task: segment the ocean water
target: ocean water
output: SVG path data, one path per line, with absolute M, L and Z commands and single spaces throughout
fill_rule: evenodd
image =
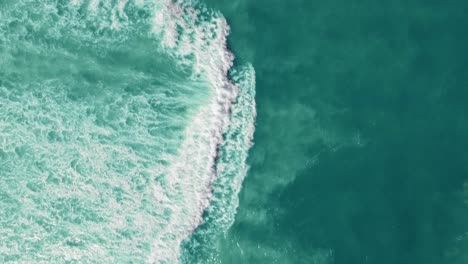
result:
M 240 192 L 240 201 L 234 224 L 218 244 L 220 263 L 389 264 L 468 264 L 468 208 L 467 204 L 468 154 L 468 2 L 459 0 L 439 1 L 408 0 L 379 1 L 361 0 L 341 1 L 289 0 L 206 0 L 207 5 L 222 11 L 232 29 L 228 42 L 238 60 L 251 62 L 256 72 L 256 92 L 257 114 L 254 144 L 249 153 L 248 163 L 250 168 Z M 196 249 L 192 251 L 201 262 L 214 251 Z
M 437 1 L 410 0 L 381 1 L 179 0 L 0 0 L 0 263 L 192 263 L 417 264 L 468 264 L 468 51 L 468 2 L 459 0 Z
M 1 0 L 0 5 L 0 263 L 177 263 L 181 258 L 181 245 L 203 221 L 203 212 L 208 209 L 217 222 L 215 230 L 225 231 L 233 221 L 240 184 L 246 172 L 246 159 L 254 128 L 255 108 L 255 72 L 250 64 L 233 66 L 233 54 L 225 47 L 229 26 L 220 13 L 194 1 L 60 0 Z

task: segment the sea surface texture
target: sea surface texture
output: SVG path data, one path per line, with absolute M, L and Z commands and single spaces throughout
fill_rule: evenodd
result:
M 256 92 L 257 114 L 254 144 L 249 153 L 248 163 L 250 168 L 240 192 L 240 200 L 235 222 L 217 247 L 220 251 L 220 263 L 293 264 L 468 264 L 468 0 L 456 0 L 206 0 L 206 5 L 222 12 L 232 28 L 228 42 L 238 60 L 251 62 L 256 72 Z M 201 264 L 213 251 L 194 244 L 192 253 Z M 198 241 L 203 241 L 204 235 L 200 231 Z
M 468 0 L 43 0 L 0 0 L 0 263 L 48 263 L 261 264 L 468 264 Z
M 246 159 L 253 135 L 255 112 L 255 72 L 248 63 L 233 67 L 233 56 L 226 45 L 229 26 L 220 13 L 208 9 L 196 1 L 142 0 L 0 0 L 0 263 L 179 263 L 182 258 L 181 246 L 203 221 L 203 212 L 208 213 L 213 227 L 204 236 L 216 237 L 225 232 L 232 222 L 238 202 L 237 195 L 247 170 Z

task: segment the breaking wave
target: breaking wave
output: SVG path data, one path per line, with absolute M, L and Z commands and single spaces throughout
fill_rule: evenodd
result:
M 62 262 L 67 261 L 117 263 L 123 262 L 176 263 L 181 259 L 181 244 L 194 240 L 191 236 L 195 230 L 208 236 L 224 232 L 232 223 L 237 205 L 237 195 L 247 170 L 246 159 L 253 135 L 255 114 L 255 74 L 251 65 L 233 69 L 233 55 L 225 46 L 230 27 L 220 13 L 205 8 L 195 1 L 65 0 L 17 0 L 0 2 L 0 142 L 0 235 L 4 243 L 0 244 L 0 260 L 21 263 Z M 209 231 L 200 225 L 204 222 L 209 223 Z

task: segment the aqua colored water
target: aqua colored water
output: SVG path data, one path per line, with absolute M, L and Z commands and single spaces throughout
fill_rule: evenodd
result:
M 0 0 L 0 263 L 228 263 L 397 264 L 460 264 L 468 262 L 468 124 L 467 120 L 468 84 L 468 4 L 463 1 L 352 1 L 202 0 Z
M 204 210 L 209 207 L 219 223 L 217 229 L 227 229 L 233 219 L 240 183 L 245 175 L 247 151 L 251 144 L 255 112 L 254 93 L 255 81 L 253 68 L 247 64 L 232 68 L 233 55 L 226 49 L 227 24 L 221 14 L 189 1 L 176 3 L 171 1 L 54 1 L 0 1 L 0 263 L 177 263 L 181 255 L 181 245 L 201 222 Z

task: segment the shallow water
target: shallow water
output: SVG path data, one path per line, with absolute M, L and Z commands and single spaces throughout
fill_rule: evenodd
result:
M 224 230 L 230 225 L 234 215 L 238 189 L 245 174 L 245 160 L 252 136 L 255 113 L 254 93 L 255 75 L 253 68 L 247 64 L 232 68 L 232 55 L 226 48 L 226 38 L 229 28 L 221 14 L 206 9 L 200 4 L 190 2 L 154 1 L 46 1 L 25 0 L 21 1 L 2 1 L 0 5 L 0 262 L 23 263 L 173 263 L 179 262 L 181 245 L 202 221 L 203 213 L 208 207 L 218 222 L 217 228 Z

